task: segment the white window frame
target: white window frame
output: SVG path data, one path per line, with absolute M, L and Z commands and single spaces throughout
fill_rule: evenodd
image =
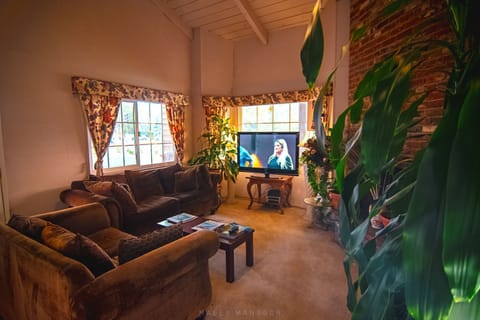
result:
M 256 121 L 251 123 L 257 123 L 257 129 L 259 125 L 271 125 L 269 129 L 261 130 L 253 130 L 257 132 L 276 131 L 288 132 L 287 131 L 300 133 L 300 141 L 302 141 L 304 137 L 308 130 L 308 122 L 307 124 L 309 103 L 306 101 L 299 102 L 294 102 L 277 104 L 259 105 L 254 105 L 237 107 L 237 123 L 238 131 L 251 131 L 243 128 L 243 124 L 242 117 L 243 108 L 256 108 Z M 289 118 L 286 122 L 285 119 L 275 119 L 274 109 L 275 105 L 289 105 Z M 259 118 L 259 108 L 272 108 L 271 114 L 271 121 L 265 121 Z M 292 121 L 291 113 L 292 105 L 298 104 L 298 121 Z M 275 124 L 279 124 L 280 123 L 289 123 L 289 129 L 274 129 Z M 292 129 L 292 123 L 298 123 L 298 129 Z
M 170 130 L 166 116 L 165 104 L 161 103 L 138 100 L 122 99 L 120 103 L 121 105 L 118 114 L 115 126 L 125 123 L 124 121 L 118 121 L 122 116 L 122 111 L 123 103 L 133 103 L 133 108 L 134 118 L 132 122 L 134 126 L 134 143 L 129 145 L 122 142 L 122 148 L 125 153 L 124 146 L 135 146 L 135 164 L 113 167 L 105 166 L 105 157 L 104 160 L 104 174 L 111 174 L 123 172 L 125 170 L 146 169 L 154 167 L 158 167 L 171 165 L 177 163 L 177 155 L 174 142 L 170 132 Z M 173 149 L 173 160 L 143 165 L 140 164 L 140 150 L 139 134 L 138 107 L 138 103 L 161 104 L 162 106 L 162 114 L 161 119 L 166 121 L 159 123 L 162 127 L 161 131 L 165 132 L 165 125 L 168 132 L 168 137 L 170 137 L 169 141 L 165 141 L 166 136 L 162 133 L 162 142 L 153 144 L 163 144 L 172 145 Z M 94 151 L 92 141 L 90 135 L 88 135 L 89 154 L 90 164 L 90 173 L 95 174 L 94 164 L 96 160 L 96 155 Z M 153 122 L 145 122 L 149 124 Z M 107 158 L 108 151 L 105 156 Z M 123 159 L 125 165 L 125 158 L 124 160 Z M 152 145 L 152 143 L 148 144 Z

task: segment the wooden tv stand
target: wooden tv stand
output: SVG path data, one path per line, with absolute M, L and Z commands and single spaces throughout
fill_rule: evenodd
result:
M 274 177 L 254 176 L 250 176 L 245 178 L 249 180 L 247 186 L 247 190 L 250 200 L 248 207 L 250 209 L 254 201 L 261 203 L 261 185 L 264 184 L 270 185 L 271 189 L 279 189 L 280 193 L 279 210 L 283 215 L 283 207 L 290 206 L 289 199 L 292 189 L 292 183 L 293 177 L 291 176 Z M 255 198 L 252 193 L 251 189 L 253 185 L 257 185 L 257 197 Z

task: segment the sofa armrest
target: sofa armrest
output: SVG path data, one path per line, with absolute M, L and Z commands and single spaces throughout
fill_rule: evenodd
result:
M 143 318 L 154 319 L 194 319 L 199 312 L 207 307 L 211 300 L 212 292 L 208 264 L 208 260 L 218 250 L 219 242 L 217 234 L 211 231 L 201 230 L 152 251 L 138 258 L 132 260 L 102 275 L 78 291 L 74 300 L 73 312 L 74 318 L 119 319 L 139 319 Z
M 68 189 L 60 192 L 60 200 L 64 203 L 70 207 L 73 207 L 96 202 L 99 202 L 106 208 L 111 221 L 111 226 L 119 229 L 123 229 L 123 213 L 120 205 L 117 200 L 112 197 L 108 197 L 101 195 L 92 193 L 88 191 L 77 189 Z

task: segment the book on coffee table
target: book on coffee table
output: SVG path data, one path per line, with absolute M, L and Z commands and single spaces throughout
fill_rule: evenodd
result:
M 214 231 L 223 226 L 224 224 L 224 223 L 216 221 L 211 220 L 207 220 L 191 228 L 194 230 L 210 230 Z
M 197 218 L 197 216 L 186 213 L 181 213 L 174 216 L 168 218 L 167 220 L 172 223 L 176 224 L 177 223 L 184 223 L 188 221 L 190 221 L 196 218 Z

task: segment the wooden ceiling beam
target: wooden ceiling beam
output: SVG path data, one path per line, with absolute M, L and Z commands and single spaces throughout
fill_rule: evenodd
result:
M 268 33 L 263 26 L 256 16 L 246 0 L 233 0 L 236 4 L 244 16 L 259 39 L 264 45 L 268 45 Z
M 165 0 L 151 0 L 155 6 L 157 6 L 164 15 L 179 29 L 191 40 L 193 39 L 193 33 L 192 28 L 191 28 L 182 22 L 178 15 L 176 14 L 174 10 L 169 7 L 168 6 L 164 1 Z

